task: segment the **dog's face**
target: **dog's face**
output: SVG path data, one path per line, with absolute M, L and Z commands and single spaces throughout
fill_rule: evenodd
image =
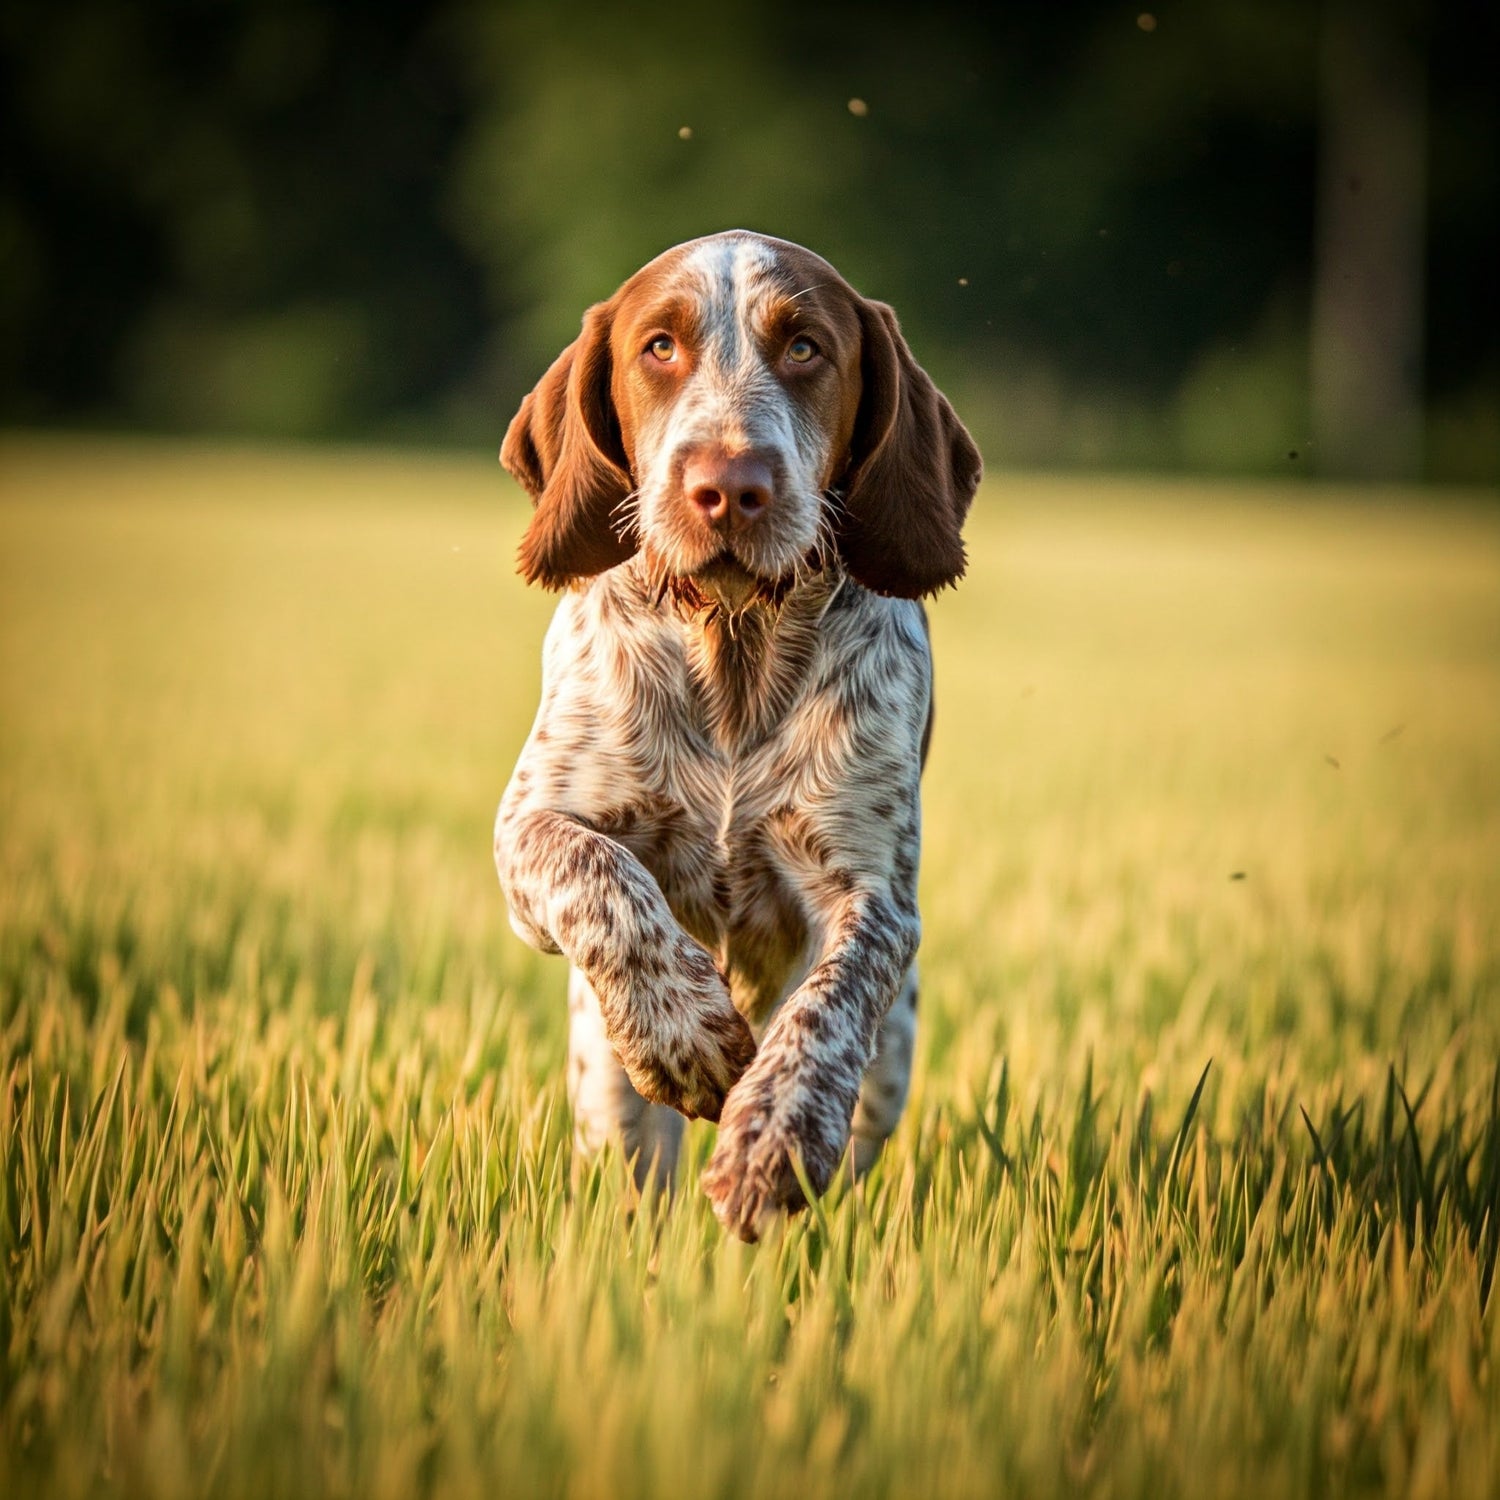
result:
M 823 496 L 846 462 L 859 399 L 861 334 L 853 303 L 828 266 L 808 252 L 751 238 L 718 237 L 669 252 L 625 284 L 612 324 L 613 390 L 621 437 L 637 486 L 635 517 L 642 546 L 672 575 L 692 577 L 718 592 L 751 591 L 758 582 L 782 580 L 813 552 L 826 518 Z
M 585 316 L 583 334 L 554 363 L 512 422 L 500 456 L 538 505 L 520 553 L 526 577 L 554 587 L 613 566 L 641 549 L 663 579 L 691 580 L 700 591 L 732 610 L 836 552 L 858 580 L 880 592 L 916 596 L 956 580 L 964 568 L 960 526 L 981 473 L 979 454 L 948 404 L 910 355 L 889 308 L 858 296 L 827 262 L 799 246 L 740 231 L 678 245 L 649 264 Z

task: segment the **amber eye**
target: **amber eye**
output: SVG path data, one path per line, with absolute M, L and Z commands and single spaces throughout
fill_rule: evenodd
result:
M 792 341 L 787 350 L 786 357 L 795 364 L 806 364 L 813 360 L 820 352 L 816 344 L 810 339 L 804 336 L 799 336 Z
M 665 335 L 657 335 L 650 342 L 648 346 L 649 353 L 657 360 L 663 363 L 670 363 L 676 359 L 677 349 L 673 339 Z

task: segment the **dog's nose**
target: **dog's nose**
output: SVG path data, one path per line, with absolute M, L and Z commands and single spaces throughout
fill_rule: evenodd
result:
M 723 532 L 740 531 L 755 523 L 771 506 L 773 481 L 769 464 L 750 453 L 731 455 L 721 450 L 708 450 L 693 455 L 684 467 L 682 484 L 688 503 L 698 511 L 713 530 Z

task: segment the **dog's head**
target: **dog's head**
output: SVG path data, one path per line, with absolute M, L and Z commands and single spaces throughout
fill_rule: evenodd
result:
M 857 581 L 880 593 L 916 598 L 956 581 L 966 566 L 960 529 L 981 474 L 981 456 L 949 404 L 911 355 L 890 307 L 858 295 L 827 262 L 799 245 L 735 230 L 682 244 L 655 259 L 584 316 L 583 330 L 524 400 L 507 433 L 500 460 L 531 494 L 536 510 L 519 551 L 523 576 L 552 588 L 604 571 L 643 549 L 664 578 L 687 580 L 730 608 L 791 578 L 805 562 L 835 551 Z

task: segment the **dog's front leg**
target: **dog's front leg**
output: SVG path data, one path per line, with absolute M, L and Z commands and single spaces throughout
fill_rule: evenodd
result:
M 799 1160 L 811 1186 L 819 1194 L 827 1187 L 846 1148 L 863 1075 L 872 1055 L 877 1029 L 898 992 L 918 945 L 919 922 L 913 902 L 894 899 L 887 891 L 869 890 L 846 896 L 833 920 L 828 951 L 774 1018 L 754 1062 L 730 1094 L 723 1111 L 717 1144 L 702 1181 L 721 1223 L 747 1240 L 756 1240 L 776 1213 L 801 1207 L 805 1200 L 793 1163 Z
M 564 814 L 549 810 L 503 810 L 494 844 L 497 867 L 516 930 L 537 948 L 565 953 L 589 981 L 597 997 L 608 1037 L 634 1088 L 646 1099 L 669 1106 L 690 1117 L 719 1118 L 724 1098 L 756 1053 L 751 1030 L 732 1004 L 726 983 L 708 952 L 679 925 L 652 875 L 625 846 Z

